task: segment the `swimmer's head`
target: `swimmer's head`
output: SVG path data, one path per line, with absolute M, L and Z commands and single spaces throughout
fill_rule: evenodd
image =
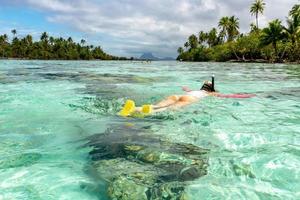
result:
M 207 92 L 215 92 L 214 86 L 213 86 L 212 82 L 208 81 L 205 81 L 203 85 L 200 90 L 203 90 Z

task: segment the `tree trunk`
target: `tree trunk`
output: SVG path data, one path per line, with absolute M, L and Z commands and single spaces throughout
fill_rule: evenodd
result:
M 256 13 L 256 27 L 258 30 L 258 13 Z
M 241 59 L 237 54 L 233 46 L 232 49 L 232 50 L 234 54 L 238 61 L 242 60 Z
M 277 60 L 278 52 L 277 47 L 277 43 L 275 42 L 273 42 L 273 46 L 275 53 L 275 63 Z
M 280 57 L 280 61 L 283 61 L 283 59 L 285 55 L 287 49 L 287 45 L 286 44 L 283 52 L 281 56 Z

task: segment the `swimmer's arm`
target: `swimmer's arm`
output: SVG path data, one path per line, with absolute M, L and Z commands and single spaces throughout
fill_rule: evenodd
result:
M 257 96 L 254 94 L 225 94 L 215 93 L 211 95 L 221 98 L 239 98 L 237 99 L 244 98 L 251 98 Z
M 191 92 L 192 90 L 186 86 L 182 86 L 182 90 L 186 92 Z

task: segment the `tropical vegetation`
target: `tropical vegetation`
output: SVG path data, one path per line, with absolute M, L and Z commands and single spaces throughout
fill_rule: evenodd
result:
M 227 16 L 223 17 L 219 20 L 217 28 L 212 28 L 209 32 L 200 31 L 197 36 L 194 34 L 188 37 L 188 41 L 181 47 L 178 48 L 178 60 L 187 61 L 230 61 L 251 62 L 255 61 L 260 62 L 300 62 L 300 4 L 294 5 L 288 15 L 285 26 L 278 18 L 268 23 L 268 26 L 262 29 L 259 28 L 258 15 L 264 13 L 266 3 L 262 0 L 255 0 L 250 7 L 250 14 L 255 16 L 255 23 L 250 24 L 250 33 L 241 33 L 239 29 L 240 25 L 239 20 L 236 16 Z
M 18 32 L 14 29 L 11 31 L 12 35 L 12 39 L 10 40 L 7 34 L 0 35 L 0 58 L 27 59 L 45 59 L 74 60 L 91 60 L 95 59 L 108 60 L 123 60 L 127 58 L 113 56 L 106 53 L 103 50 L 100 46 L 87 45 L 85 40 L 83 39 L 78 43 L 74 42 L 71 37 L 65 39 L 61 37 L 57 38 L 50 36 L 45 32 L 41 34 L 39 41 L 34 41 L 32 36 L 28 35 L 24 37 L 18 37 Z

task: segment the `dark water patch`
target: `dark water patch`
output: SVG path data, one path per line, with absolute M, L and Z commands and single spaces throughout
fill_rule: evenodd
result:
M 20 81 L 17 77 L 9 77 L 6 75 L 0 75 L 0 84 L 11 84 L 16 83 Z
M 281 148 L 283 152 L 294 155 L 294 156 L 299 157 L 300 157 L 300 149 L 299 145 L 295 144 L 287 144 L 283 146 L 281 147 L 283 148 Z
M 280 90 L 264 92 L 258 92 L 259 96 L 267 98 L 273 100 L 287 99 L 291 100 L 295 100 L 299 101 L 300 97 L 300 88 L 298 87 L 290 87 Z
M 26 81 L 36 81 L 36 76 L 34 76 L 34 73 L 29 70 L 25 68 L 21 68 L 23 69 L 13 69 L 5 71 L 2 73 L 0 73 L 0 83 L 4 84 L 8 84 L 21 82 Z
M 0 162 L 0 169 L 12 168 L 21 167 L 25 167 L 30 166 L 36 163 L 41 159 L 42 155 L 38 153 L 23 153 L 25 154 L 20 154 L 9 156 L 4 159 L 1 161 Z
M 300 105 L 294 105 L 295 108 L 300 108 Z
M 44 68 L 41 67 L 29 67 L 25 69 L 32 70 L 40 70 Z
M 273 100 L 278 100 L 278 97 L 276 97 L 272 95 L 268 94 L 270 95 L 264 95 L 266 99 L 267 98 Z
M 296 88 L 285 88 L 285 89 L 281 91 L 275 92 L 275 94 L 278 94 L 283 96 L 296 97 L 300 97 L 300 88 L 298 87 Z
M 253 170 L 250 164 L 238 163 L 236 163 L 232 160 L 230 160 L 230 163 L 233 171 L 236 176 L 246 176 L 250 178 L 256 178 L 256 177 L 253 172 Z
M 123 83 L 150 84 L 160 82 L 164 82 L 169 81 L 171 77 L 162 76 L 152 77 L 147 77 L 139 76 L 131 74 L 117 74 L 107 73 L 99 74 L 94 72 L 82 71 L 71 71 L 70 69 L 66 69 L 62 66 L 57 68 L 57 63 L 55 63 L 55 67 L 49 64 L 47 65 L 40 65 L 37 67 L 32 67 L 32 65 L 26 66 L 23 68 L 16 68 L 5 70 L 0 76 L 0 81 L 6 83 L 9 79 L 11 83 L 12 82 L 25 81 L 23 80 L 30 81 L 35 81 L 41 78 L 48 80 L 54 80 L 58 81 L 62 80 L 78 82 L 88 84 L 95 84 L 93 85 L 102 84 L 118 84 Z
M 173 121 L 179 118 L 175 114 L 171 112 L 162 112 L 160 113 L 154 114 L 147 117 L 147 118 L 156 120 L 167 121 L 171 121 L 169 120 Z
M 174 143 L 163 136 L 155 135 L 149 127 L 145 126 L 132 126 L 116 124 L 112 126 L 103 133 L 94 135 L 88 138 L 88 142 L 86 146 L 92 147 L 90 154 L 93 166 L 99 175 L 101 177 L 109 182 L 107 191 L 110 198 L 125 199 L 154 199 L 158 198 L 173 199 L 179 199 L 183 197 L 185 185 L 190 181 L 197 179 L 207 174 L 208 160 L 207 156 L 208 150 L 191 144 L 179 143 Z
M 95 196 L 100 200 L 109 200 L 102 195 L 106 193 L 106 187 L 105 183 L 101 182 L 100 183 L 98 179 L 97 181 L 95 177 L 92 178 L 95 179 L 95 183 L 85 182 L 84 181 L 80 182 L 80 188 L 82 191 L 82 192 L 90 194 L 91 196 Z M 86 173 L 93 173 L 90 171 Z
M 116 85 L 112 84 L 87 84 L 85 87 L 85 88 L 78 89 L 79 92 L 87 94 L 101 96 L 105 96 L 108 98 L 120 97 L 123 94 L 119 92 L 123 92 L 125 90 L 118 89 L 120 88 Z
M 125 101 L 123 100 L 125 99 L 113 99 L 97 97 L 98 98 L 93 98 L 86 97 L 82 99 L 82 101 L 77 104 L 69 104 L 69 107 L 73 109 L 73 110 L 77 110 L 79 109 L 84 111 L 88 113 L 100 115 L 116 115 L 121 109 Z
M 287 73 L 289 75 L 293 77 L 300 78 L 300 65 L 291 65 L 286 67 Z
M 111 73 L 98 74 L 90 72 L 86 72 L 80 71 L 78 72 L 67 72 L 45 73 L 39 73 L 40 76 L 46 79 L 55 80 L 66 80 L 80 82 L 92 84 L 114 84 L 127 83 L 146 84 L 150 84 L 156 82 L 164 82 L 170 79 L 167 77 L 153 77 L 155 78 L 143 77 L 139 76 L 130 74 L 109 74 Z
M 0 84 L 8 84 L 17 82 L 17 80 L 15 79 L 10 78 L 5 74 L 0 74 Z

